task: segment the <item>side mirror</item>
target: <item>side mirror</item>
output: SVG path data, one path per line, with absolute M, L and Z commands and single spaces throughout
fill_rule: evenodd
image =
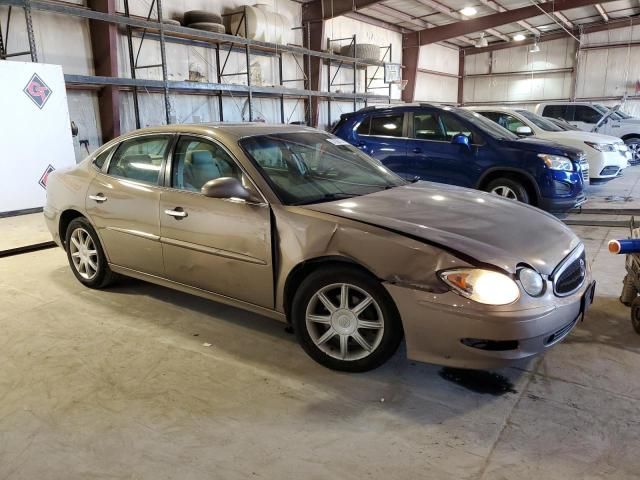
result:
M 461 133 L 458 133 L 452 137 L 451 143 L 465 146 L 466 148 L 470 148 L 470 140 L 468 136 Z
M 519 136 L 528 136 L 533 135 L 533 133 L 532 129 L 528 126 L 520 126 L 516 128 L 516 134 Z
M 238 179 L 231 177 L 221 177 L 207 182 L 201 187 L 201 192 L 205 197 L 225 199 L 234 198 L 245 200 L 255 200 L 253 195 L 242 184 Z

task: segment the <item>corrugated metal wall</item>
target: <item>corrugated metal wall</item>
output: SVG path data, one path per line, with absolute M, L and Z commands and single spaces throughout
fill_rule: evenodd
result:
M 415 101 L 429 101 L 449 103 L 457 103 L 458 79 L 452 77 L 418 71 L 416 82 Z M 435 72 L 439 72 L 451 75 L 459 75 L 459 53 L 457 49 L 435 44 L 420 47 L 418 64 L 418 68 Z

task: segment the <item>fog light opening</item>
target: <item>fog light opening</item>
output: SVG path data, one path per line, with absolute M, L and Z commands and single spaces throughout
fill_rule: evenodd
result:
M 460 340 L 462 344 L 469 347 L 489 351 L 503 351 L 516 350 L 519 346 L 519 342 L 516 340 L 499 341 L 482 339 L 468 338 L 464 338 Z

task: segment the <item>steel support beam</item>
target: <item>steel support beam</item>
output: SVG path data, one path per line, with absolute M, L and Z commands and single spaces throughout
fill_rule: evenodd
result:
M 542 15 L 546 12 L 547 13 L 593 5 L 597 3 L 604 3 L 594 0 L 557 0 L 551 2 L 523 7 L 450 24 L 427 29 L 420 31 L 420 45 L 424 45 L 434 43 L 488 29 Z
M 382 2 L 384 0 L 313 0 L 313 1 L 303 4 L 303 11 L 304 13 L 305 7 L 314 12 L 314 16 L 307 19 L 308 21 L 315 20 L 325 20 L 344 15 L 350 12 L 355 12 L 360 9 L 368 7 Z
M 95 20 L 89 20 L 94 68 L 96 76 L 111 77 L 118 77 L 117 42 L 117 25 Z M 98 101 L 102 138 L 103 143 L 121 135 L 120 116 L 120 92 L 118 88 L 112 85 L 106 85 L 99 93 Z M 88 6 L 96 11 L 113 15 L 116 13 L 116 0 L 88 0 Z
M 420 32 L 411 32 L 413 33 L 403 35 L 403 52 L 402 59 L 403 67 L 402 74 L 403 80 L 408 80 L 405 88 L 402 92 L 402 100 L 406 102 L 413 102 L 415 98 L 415 90 L 417 78 L 420 47 Z
M 459 52 L 458 83 L 457 100 L 458 105 L 463 105 L 464 101 L 464 89 L 465 67 L 465 53 L 463 49 L 460 49 Z
M 302 18 L 304 47 L 311 50 L 321 51 L 323 47 L 325 34 L 324 31 L 325 22 L 322 18 L 322 3 L 318 1 L 307 3 L 302 5 Z M 322 70 L 322 59 L 316 56 L 304 55 L 304 64 L 307 70 L 307 79 L 305 88 L 314 91 L 320 91 Z M 309 96 L 306 101 L 306 107 L 307 123 L 311 126 L 316 127 L 319 122 L 319 98 L 316 96 Z
M 470 55 L 477 54 L 510 48 L 514 48 L 520 46 L 543 42 L 566 38 L 570 38 L 570 35 L 564 31 L 542 35 L 537 40 L 534 38 L 529 38 L 516 44 L 508 42 L 502 43 L 495 43 L 483 48 L 464 48 L 466 55 Z M 575 30 L 573 34 L 579 37 L 578 35 L 622 28 L 631 27 L 634 25 L 633 20 L 626 19 L 604 24 L 599 24 L 582 26 L 581 31 Z M 582 47 L 583 50 L 588 47 Z M 628 44 L 624 43 L 625 47 Z

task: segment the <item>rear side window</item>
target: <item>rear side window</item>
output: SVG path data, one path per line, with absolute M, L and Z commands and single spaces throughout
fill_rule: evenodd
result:
M 157 185 L 159 180 L 159 176 L 165 159 L 169 142 L 171 137 L 167 136 L 150 136 L 124 141 L 118 148 L 111 160 L 109 165 L 108 174 L 149 184 Z
M 397 115 L 373 116 L 370 121 L 370 135 L 379 136 L 384 136 L 403 137 L 403 126 L 404 114 L 399 114 Z
M 571 120 L 568 114 L 568 105 L 548 105 L 544 107 L 542 115 L 547 117 L 556 118 L 567 120 Z
M 95 158 L 93 162 L 97 169 L 101 170 L 106 160 L 112 151 L 114 149 L 110 148 L 101 153 Z
M 589 106 L 579 105 L 575 105 L 574 121 L 594 124 L 598 122 L 603 115 L 593 108 Z

